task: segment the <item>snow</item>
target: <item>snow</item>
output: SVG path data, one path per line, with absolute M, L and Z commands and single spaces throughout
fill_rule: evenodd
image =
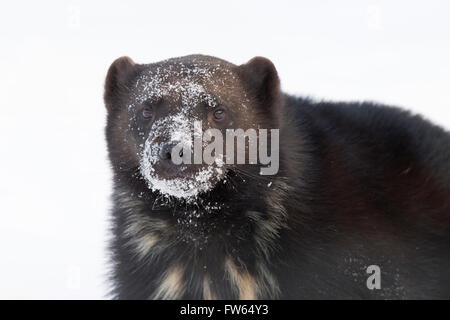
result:
M 206 90 L 202 83 L 213 83 L 213 75 L 220 69 L 220 65 L 210 68 L 206 68 L 196 64 L 191 67 L 187 67 L 181 62 L 169 62 L 168 67 L 159 67 L 155 70 L 150 70 L 138 79 L 136 85 L 137 90 L 132 103 L 127 108 L 132 111 L 136 104 L 141 104 L 148 100 L 155 101 L 165 96 L 170 96 L 181 95 L 182 102 L 182 106 L 188 109 L 199 104 L 200 102 L 204 102 L 212 108 L 216 107 L 217 103 L 214 99 Z M 170 80 L 175 78 L 175 82 Z
M 162 134 L 164 130 L 170 130 L 171 141 L 177 141 L 190 147 L 192 146 L 192 138 L 190 126 L 191 121 L 183 114 L 177 114 L 179 115 L 167 117 L 155 122 L 149 136 L 146 141 L 144 149 L 142 153 L 140 170 L 143 176 L 147 181 L 150 189 L 154 191 L 158 191 L 162 194 L 168 196 L 172 196 L 177 198 L 192 199 L 200 193 L 209 190 L 212 186 L 212 178 L 214 174 L 212 165 L 205 168 L 197 172 L 192 176 L 187 175 L 182 178 L 166 179 L 160 178 L 153 166 L 159 162 L 159 152 L 163 142 L 158 143 L 154 140 Z

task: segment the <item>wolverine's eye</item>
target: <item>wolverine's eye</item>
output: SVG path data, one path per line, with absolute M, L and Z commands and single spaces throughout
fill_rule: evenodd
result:
M 214 119 L 217 121 L 219 121 L 223 120 L 223 119 L 225 115 L 225 114 L 224 110 L 220 109 L 216 110 L 215 110 L 213 114 L 214 115 Z
M 144 108 L 142 112 L 142 116 L 145 120 L 149 120 L 153 117 L 153 113 L 151 109 L 149 108 Z

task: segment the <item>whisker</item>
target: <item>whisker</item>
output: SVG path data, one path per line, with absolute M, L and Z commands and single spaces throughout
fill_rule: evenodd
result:
M 246 170 L 239 167 L 234 167 L 233 170 L 237 173 L 239 173 L 249 178 L 252 178 L 256 180 L 260 180 L 269 182 L 273 180 L 272 179 L 271 177 L 257 174 L 247 171 Z

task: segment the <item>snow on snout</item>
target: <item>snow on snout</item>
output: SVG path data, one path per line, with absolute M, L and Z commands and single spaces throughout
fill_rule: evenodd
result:
M 159 155 L 159 151 L 164 142 L 155 142 L 159 136 L 170 136 L 170 140 L 182 144 L 190 149 L 192 145 L 192 127 L 188 117 L 185 114 L 181 113 L 174 116 L 169 116 L 154 123 L 151 131 L 145 143 L 140 165 L 140 170 L 143 176 L 146 180 L 150 189 L 154 191 L 158 191 L 163 195 L 186 199 L 191 199 L 195 197 L 200 193 L 207 191 L 212 188 L 212 178 L 214 174 L 213 166 L 208 166 L 190 176 L 179 177 L 171 179 L 161 178 L 154 166 L 160 161 Z

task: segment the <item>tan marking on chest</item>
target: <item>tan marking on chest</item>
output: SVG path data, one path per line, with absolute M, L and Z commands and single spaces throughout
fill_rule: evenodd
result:
M 151 299 L 163 299 L 168 300 L 177 299 L 181 298 L 185 290 L 185 283 L 183 279 L 184 272 L 184 268 L 180 265 L 175 265 L 168 270 L 163 276 L 163 278 L 158 288 Z
M 227 258 L 225 262 L 225 268 L 229 276 L 232 283 L 237 289 L 239 295 L 239 299 L 244 300 L 253 300 L 258 299 L 258 285 L 253 276 L 246 270 L 239 270 L 231 259 Z
M 217 298 L 214 292 L 212 291 L 210 283 L 210 277 L 207 275 L 205 275 L 203 279 L 203 296 L 205 300 L 216 300 Z
M 124 235 L 129 238 L 128 243 L 133 246 L 134 252 L 142 259 L 161 252 L 164 247 L 164 242 L 161 238 L 161 232 L 169 232 L 169 227 L 164 221 L 147 217 L 146 217 L 136 215 L 128 217 L 127 225 L 124 232 Z
M 158 241 L 159 240 L 158 236 L 157 236 L 153 234 L 149 233 L 139 238 L 136 241 L 136 247 L 138 254 L 142 257 L 146 256 L 151 250 Z

